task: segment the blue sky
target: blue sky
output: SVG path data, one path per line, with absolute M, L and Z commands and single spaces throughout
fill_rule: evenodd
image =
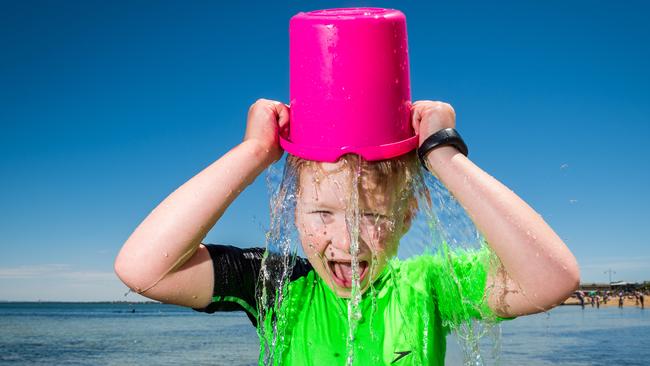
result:
M 518 193 L 552 225 L 579 259 L 584 281 L 608 281 L 605 270 L 612 268 L 614 280 L 650 280 L 650 248 L 647 231 L 650 201 L 647 189 L 649 179 L 650 103 L 650 43 L 649 6 L 643 1 L 494 1 L 488 2 L 340 1 L 232 2 L 128 1 L 28 2 L 4 2 L 0 14 L 0 201 L 0 300 L 119 300 L 127 289 L 113 276 L 112 263 L 123 242 L 143 218 L 174 189 L 241 141 L 248 106 L 259 97 L 288 101 L 288 20 L 296 12 L 335 7 L 366 6 L 398 8 L 407 15 L 413 99 L 445 100 L 455 106 L 459 129 L 470 147 L 472 160 Z M 263 176 L 241 195 L 205 240 L 242 246 L 262 246 L 268 218 L 268 198 Z

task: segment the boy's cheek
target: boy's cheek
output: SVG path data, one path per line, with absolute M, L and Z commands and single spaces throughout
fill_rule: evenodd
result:
M 317 255 L 323 251 L 322 240 L 319 240 L 315 235 L 311 234 L 307 234 L 303 235 L 300 235 L 301 244 L 305 253 L 311 256 L 313 255 Z
M 378 251 L 383 251 L 387 249 L 390 245 L 386 244 L 393 240 L 395 236 L 393 232 L 388 229 L 388 227 L 371 227 L 366 230 L 362 238 L 368 245 L 373 252 Z

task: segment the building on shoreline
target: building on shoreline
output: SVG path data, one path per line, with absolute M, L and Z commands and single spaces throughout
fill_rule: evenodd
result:
M 603 292 L 607 291 L 616 292 L 622 292 L 626 293 L 629 292 L 640 291 L 645 292 L 650 291 L 650 281 L 646 281 L 638 283 L 629 282 L 621 281 L 606 283 L 581 283 L 579 289 L 581 291 L 588 293 L 593 291 L 597 292 L 599 291 Z

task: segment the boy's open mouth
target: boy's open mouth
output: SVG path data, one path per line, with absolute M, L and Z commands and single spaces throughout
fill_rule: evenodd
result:
M 352 279 L 353 275 L 352 270 L 352 263 L 350 262 L 328 261 L 328 264 L 332 278 L 337 285 L 341 287 L 350 288 L 352 287 Z M 366 276 L 367 272 L 369 266 L 367 261 L 360 261 L 358 266 L 359 270 L 359 283 L 361 284 Z

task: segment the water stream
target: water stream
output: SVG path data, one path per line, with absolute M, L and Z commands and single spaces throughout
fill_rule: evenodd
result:
M 455 334 L 461 347 L 466 366 L 499 363 L 500 328 L 495 317 L 486 310 L 486 299 L 491 289 L 472 281 L 480 272 L 467 269 L 459 258 L 474 258 L 478 268 L 493 274 L 502 269 L 499 263 L 462 207 L 436 178 L 421 167 L 414 156 L 396 167 L 382 170 L 354 156 L 348 156 L 337 163 L 324 165 L 305 162 L 295 158 L 283 159 L 267 170 L 267 185 L 271 194 L 271 222 L 267 237 L 267 255 L 263 263 L 261 273 L 262 286 L 258 289 L 260 324 L 258 330 L 261 340 L 261 362 L 266 365 L 276 365 L 286 350 L 288 314 L 297 311 L 288 293 L 294 269 L 307 258 L 320 269 L 323 280 L 335 288 L 348 269 L 327 271 L 330 259 L 340 254 L 336 243 L 329 243 L 325 251 L 319 241 L 324 238 L 338 238 L 335 233 L 341 230 L 336 221 L 336 209 L 318 213 L 323 221 L 322 232 L 301 235 L 298 229 L 296 213 L 307 198 L 313 203 L 332 204 L 331 197 L 336 197 L 344 215 L 345 232 L 348 236 L 351 273 L 348 289 L 342 296 L 348 307 L 339 310 L 339 315 L 347 319 L 346 346 L 346 365 L 367 364 L 368 360 L 355 360 L 357 355 L 368 345 L 357 341 L 357 333 L 362 317 L 362 297 L 370 297 L 370 341 L 382 342 L 382 328 L 374 326 L 383 315 L 377 313 L 378 295 L 374 284 L 386 267 L 394 274 L 390 278 L 395 287 L 407 279 L 398 277 L 400 265 L 430 258 L 437 264 L 435 284 L 443 325 Z M 428 324 L 432 316 L 400 298 L 401 291 L 396 291 L 397 313 L 407 325 L 402 335 L 407 343 L 424 350 L 425 355 L 429 346 Z M 407 321 L 416 312 L 419 322 L 410 326 Z M 408 225 L 401 219 L 412 212 Z M 381 363 L 380 356 L 373 356 L 373 364 Z M 306 174 L 313 176 L 309 181 L 300 177 Z M 318 339 L 313 339 L 308 343 L 317 346 Z M 412 357 L 426 357 L 415 353 Z M 381 208 L 392 208 L 389 213 Z

